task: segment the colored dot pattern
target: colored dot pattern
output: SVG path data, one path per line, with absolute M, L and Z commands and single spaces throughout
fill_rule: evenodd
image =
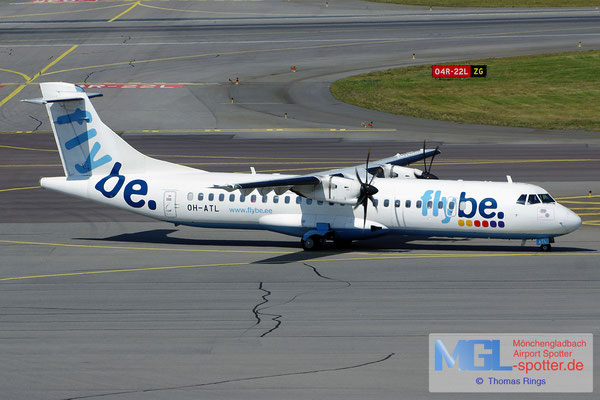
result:
M 475 220 L 473 221 L 468 219 L 466 220 L 462 219 L 458 220 L 458 226 L 462 227 L 465 226 L 470 227 L 475 226 L 473 227 L 478 227 L 489 228 L 487 227 L 496 228 L 502 228 L 506 227 L 504 221 L 495 221 L 479 220 Z M 502 217 L 504 216 L 503 214 Z

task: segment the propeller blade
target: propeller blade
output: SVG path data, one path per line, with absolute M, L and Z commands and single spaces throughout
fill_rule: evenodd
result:
M 357 202 L 354 207 L 354 209 L 358 208 L 361 205 L 366 201 L 366 194 L 362 192 Z
M 357 168 L 355 168 L 357 178 L 360 184 L 361 184 L 361 189 L 363 184 L 363 183 L 359 175 Z
M 368 167 L 370 158 L 371 150 L 370 148 L 368 151 L 368 153 L 365 168 L 365 182 L 369 181 L 368 180 Z
M 432 167 L 433 161 L 436 155 L 438 150 L 439 150 L 439 146 L 440 145 L 436 146 L 435 152 L 433 154 L 431 158 L 428 172 L 430 172 Z
M 365 201 L 363 203 L 364 210 L 363 225 L 363 230 L 364 230 L 366 226 L 367 208 L 368 203 L 365 198 Z
M 370 186 L 373 181 L 376 177 L 376 174 L 373 174 L 371 179 L 368 184 Z
M 367 198 L 371 201 L 372 205 L 376 208 L 374 209 L 377 209 L 377 204 L 374 199 L 370 196 Z
M 427 167 L 425 155 L 426 146 L 426 142 L 424 139 L 423 150 L 423 155 L 424 169 L 424 173 L 427 173 Z

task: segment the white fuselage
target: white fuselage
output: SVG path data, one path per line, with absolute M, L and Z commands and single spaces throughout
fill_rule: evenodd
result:
M 461 237 L 479 237 L 524 239 L 547 238 L 563 235 L 577 229 L 581 223 L 580 218 L 569 209 L 557 203 L 517 204 L 517 199 L 523 194 L 546 194 L 545 190 L 537 186 L 524 183 L 376 178 L 372 183 L 379 191 L 373 198 L 378 201 L 376 208 L 369 202 L 366 222 L 363 228 L 363 208 L 335 203 L 310 200 L 287 191 L 277 196 L 273 190 L 263 195 L 257 189 L 244 196 L 238 189 L 230 192 L 212 187 L 230 181 L 242 182 L 273 178 L 273 175 L 194 172 L 189 169 L 176 174 L 92 176 L 88 179 L 73 181 L 62 177 L 41 179 L 42 187 L 86 198 L 179 225 L 270 230 L 300 237 L 319 224 L 328 224 L 340 239 L 358 239 L 390 234 Z

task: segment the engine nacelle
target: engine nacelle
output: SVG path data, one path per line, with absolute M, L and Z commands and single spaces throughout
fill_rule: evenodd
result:
M 319 201 L 324 201 L 342 204 L 355 205 L 360 194 L 361 185 L 358 181 L 340 176 L 327 176 L 322 178 L 322 183 L 315 186 L 296 186 L 293 190 L 297 193 L 308 198 Z
M 381 166 L 377 172 L 377 177 L 384 178 L 412 179 L 415 179 L 423 173 L 419 169 L 400 166 L 389 164 L 385 164 Z

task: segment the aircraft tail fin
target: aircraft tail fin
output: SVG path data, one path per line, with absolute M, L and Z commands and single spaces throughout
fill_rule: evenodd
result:
M 161 171 L 175 167 L 186 168 L 148 157 L 139 152 L 132 147 L 101 121 L 89 98 L 101 96 L 101 94 L 88 94 L 80 87 L 74 84 L 59 82 L 40 83 L 42 98 L 23 101 L 46 106 L 65 173 L 68 178 L 78 179 L 85 179 L 93 175 L 107 175 L 115 162 L 121 163 L 123 167 L 122 172 L 142 173 L 156 170 Z

